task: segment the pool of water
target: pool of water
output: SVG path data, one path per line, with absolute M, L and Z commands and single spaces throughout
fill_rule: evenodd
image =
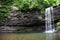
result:
M 58 33 L 46 33 L 48 34 L 44 33 L 27 33 L 23 34 L 17 33 L 0 33 L 0 40 L 60 40 L 60 34 Z

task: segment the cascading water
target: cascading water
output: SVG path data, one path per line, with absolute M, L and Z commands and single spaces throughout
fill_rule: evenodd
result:
M 50 7 L 46 9 L 45 12 L 45 25 L 46 29 L 45 33 L 53 33 L 55 31 L 54 24 L 54 20 L 53 16 L 54 18 L 53 11 L 53 7 Z

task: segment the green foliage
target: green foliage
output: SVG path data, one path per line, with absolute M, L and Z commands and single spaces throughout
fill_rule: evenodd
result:
M 57 23 L 57 28 L 60 28 L 60 22 Z
M 12 3 L 12 1 L 10 0 L 0 0 L 0 19 L 4 19 L 8 18 L 8 13 L 10 10 Z
M 43 10 L 48 7 L 53 6 L 60 4 L 60 0 L 0 0 L 0 6 L 1 4 L 0 10 L 0 14 L 4 13 L 3 14 L 5 15 L 7 13 L 10 11 L 12 5 L 13 7 L 13 5 L 18 8 L 20 9 L 18 10 L 24 10 L 25 11 L 30 10 L 37 9 L 41 11 L 45 11 Z M 2 14 L 1 17 L 2 16 L 3 16 Z
M 0 13 L 0 19 L 4 19 L 8 18 L 8 14 L 6 13 Z
M 34 8 L 42 10 L 42 11 L 46 8 L 50 6 L 55 6 L 59 4 L 60 4 L 60 0 L 14 0 L 14 2 L 13 2 L 15 6 L 19 8 L 21 10 L 28 10 L 26 9 L 32 10 Z
M 48 6 L 55 6 L 60 4 L 60 0 L 44 0 L 46 4 L 47 2 Z

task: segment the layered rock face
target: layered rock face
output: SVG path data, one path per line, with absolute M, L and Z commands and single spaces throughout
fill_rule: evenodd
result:
M 16 11 L 18 12 L 13 12 L 9 13 L 10 18 L 6 20 L 2 20 L 4 21 L 0 22 L 0 25 L 31 25 L 37 22 L 37 23 L 41 22 L 42 18 L 41 14 L 40 16 L 41 13 L 36 11 L 35 13 L 35 11 L 29 12 L 24 12 Z
M 41 15 L 41 13 L 39 11 L 31 11 L 31 12 L 29 11 L 28 12 L 20 12 L 20 11 L 11 12 L 11 13 L 9 13 L 9 19 L 6 20 L 1 20 L 0 25 L 2 26 L 0 27 L 1 29 L 0 29 L 2 32 L 13 32 L 13 31 L 16 31 L 18 28 L 21 28 L 21 27 L 24 28 L 24 30 L 26 30 L 27 31 L 28 30 L 28 32 L 30 31 L 28 29 L 30 29 L 31 33 L 33 30 L 35 30 L 35 32 L 39 32 L 42 31 L 42 29 L 44 30 L 45 28 L 44 28 L 44 22 L 42 22 L 43 21 L 43 17 L 45 16 Z M 24 27 L 26 27 L 25 29 Z M 4 29 L 5 31 L 3 31 Z M 19 29 L 19 30 L 22 31 Z M 15 27 L 17 27 L 15 28 Z M 13 30 L 13 29 L 15 29 Z M 31 27 L 31 28 L 30 27 Z M 9 28 L 9 29 L 8 29 Z M 36 30 L 35 29 L 36 29 Z
M 15 30 L 16 28 L 14 27 L 20 26 L 17 28 L 22 27 L 36 27 L 32 29 L 38 28 L 37 29 L 37 31 L 39 27 L 40 28 L 39 33 L 42 29 L 44 32 L 45 28 L 45 15 L 44 17 L 45 14 L 44 13 L 40 13 L 40 11 L 32 11 L 22 12 L 18 10 L 19 11 L 16 11 L 8 13 L 9 15 L 9 19 L 5 20 L 0 20 L 0 27 L 1 25 L 0 29 L 2 26 L 8 26 L 8 27 Z M 60 6 L 55 8 L 54 9 L 54 22 L 57 23 L 60 19 Z M 5 30 L 5 27 L 4 28 Z M 13 27 L 14 28 L 12 28 L 12 27 Z M 7 29 L 8 29 L 8 28 L 7 27 Z M 1 28 L 1 30 L 2 30 L 2 29 Z M 35 29 L 35 31 L 36 31 L 36 30 Z

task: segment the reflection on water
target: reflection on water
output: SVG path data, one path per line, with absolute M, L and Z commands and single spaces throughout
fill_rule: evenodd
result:
M 0 34 L 0 40 L 60 40 L 60 38 L 59 34 L 55 33 L 51 34 L 39 33 L 34 33 L 22 34 L 10 33 L 6 33 L 4 34 Z
M 50 34 L 46 34 L 46 40 L 54 40 L 55 34 L 49 33 Z

